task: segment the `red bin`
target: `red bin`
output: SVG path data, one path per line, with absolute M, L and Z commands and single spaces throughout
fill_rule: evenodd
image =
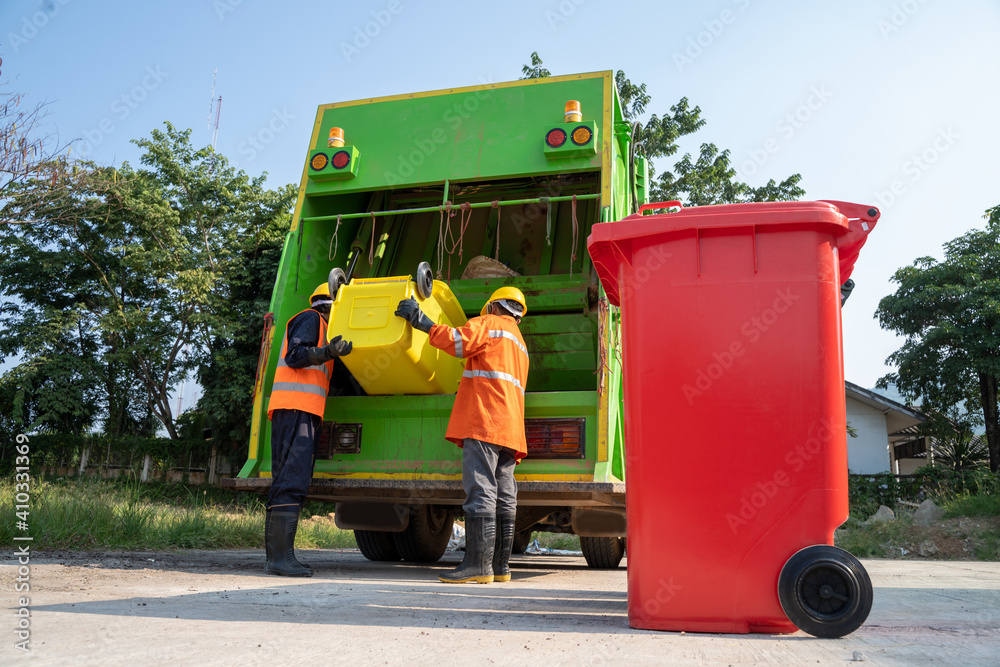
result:
M 636 628 L 679 631 L 788 633 L 800 628 L 817 636 L 842 636 L 861 626 L 871 607 L 871 581 L 858 560 L 833 545 L 833 531 L 848 518 L 846 431 L 840 288 L 880 214 L 876 208 L 854 204 L 816 201 L 702 206 L 659 215 L 642 215 L 643 209 L 679 206 L 676 202 L 646 205 L 623 221 L 595 225 L 587 245 L 610 302 L 621 307 L 625 431 L 629 625 Z

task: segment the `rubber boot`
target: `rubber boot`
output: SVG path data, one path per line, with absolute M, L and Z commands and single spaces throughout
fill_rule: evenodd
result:
M 281 512 L 274 510 L 267 510 L 265 530 L 266 573 L 285 576 L 302 577 L 311 577 L 313 573 L 311 569 L 297 561 L 294 552 L 294 542 L 297 529 L 299 514 L 297 510 L 289 512 Z
M 439 576 L 440 581 L 447 583 L 480 583 L 485 584 L 492 583 L 494 579 L 492 567 L 496 528 L 496 518 L 493 514 L 488 516 L 466 516 L 466 547 L 463 561 L 459 567 Z
M 511 574 L 509 566 L 509 559 L 511 554 L 515 532 L 515 524 L 516 514 L 512 513 L 497 514 L 496 536 L 493 559 L 493 566 L 494 582 L 510 582 Z

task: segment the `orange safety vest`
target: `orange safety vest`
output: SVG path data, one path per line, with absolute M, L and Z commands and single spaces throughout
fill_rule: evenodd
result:
M 430 344 L 452 355 L 467 360 L 445 435 L 446 439 L 460 446 L 464 438 L 470 438 L 512 449 L 518 461 L 527 454 L 524 418 L 524 397 L 529 365 L 528 352 L 516 322 L 509 316 L 486 315 L 470 319 L 464 327 L 454 328 L 441 324 L 434 325 L 430 332 Z
M 275 409 L 292 409 L 307 412 L 323 418 L 334 364 L 332 360 L 323 364 L 294 369 L 288 366 L 285 360 L 288 344 L 287 324 L 268 405 L 268 416 L 270 420 Z M 326 343 L 327 322 L 320 315 L 319 339 L 315 345 L 321 346 Z M 310 309 L 306 309 L 295 315 L 289 322 L 306 312 L 317 312 Z

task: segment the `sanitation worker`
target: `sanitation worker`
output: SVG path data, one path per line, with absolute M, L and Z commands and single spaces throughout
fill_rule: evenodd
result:
M 479 315 L 460 328 L 434 323 L 420 310 L 415 299 L 403 299 L 394 314 L 409 321 L 414 328 L 429 333 L 430 344 L 456 357 L 467 360 L 445 436 L 462 449 L 463 483 L 466 499 L 463 507 L 466 523 L 466 550 L 461 566 L 440 576 L 440 580 L 447 583 L 510 581 L 509 559 L 513 543 L 516 513 L 515 463 L 527 454 L 524 419 L 524 396 L 529 364 L 528 353 L 518 326 L 527 309 L 524 294 L 515 287 L 502 287 L 493 293 Z
M 312 477 L 315 449 L 324 412 L 335 358 L 350 353 L 353 344 L 338 335 L 325 345 L 329 314 L 333 303 L 328 286 L 325 282 L 316 288 L 310 297 L 310 307 L 291 318 L 287 325 L 268 406 L 268 416 L 271 421 L 272 481 L 267 503 L 265 533 L 266 573 L 288 576 L 309 577 L 313 570 L 297 561 L 294 552 L 294 543 L 300 511 Z

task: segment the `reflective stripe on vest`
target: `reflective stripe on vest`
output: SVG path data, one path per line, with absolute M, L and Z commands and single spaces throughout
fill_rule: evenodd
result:
M 315 370 L 323 372 L 325 376 L 329 379 L 330 375 L 325 363 L 320 365 L 308 366 L 292 370 Z M 283 357 L 280 357 L 277 364 L 277 367 L 282 368 L 291 368 L 287 363 Z M 287 333 L 286 337 L 283 341 L 283 349 L 287 344 Z
M 326 399 L 327 395 L 327 391 L 313 384 L 308 384 L 288 382 L 274 382 L 272 388 L 272 392 L 281 391 L 302 392 L 316 395 Z
M 519 380 L 512 375 L 501 371 L 473 370 L 465 370 L 462 377 L 470 378 L 474 378 L 478 377 L 492 379 L 497 379 L 512 383 L 515 387 L 516 386 L 523 395 L 525 391 Z
M 282 339 L 281 352 L 278 359 L 268 404 L 268 414 L 270 418 L 274 410 L 281 409 L 298 410 L 322 417 L 325 411 L 333 362 L 308 366 L 296 369 L 289 366 L 285 360 L 288 349 L 288 333 L 286 324 L 286 331 Z M 327 324 L 320 316 L 317 346 L 325 343 Z M 290 321 L 307 311 L 302 311 L 289 320 Z
M 527 355 L 528 353 L 526 348 L 517 338 L 513 333 L 505 330 L 488 330 L 489 336 L 491 338 L 504 338 L 511 341 Z
M 461 334 L 458 328 L 453 329 L 453 335 L 455 343 L 455 356 L 460 359 L 463 358 L 463 344 Z

